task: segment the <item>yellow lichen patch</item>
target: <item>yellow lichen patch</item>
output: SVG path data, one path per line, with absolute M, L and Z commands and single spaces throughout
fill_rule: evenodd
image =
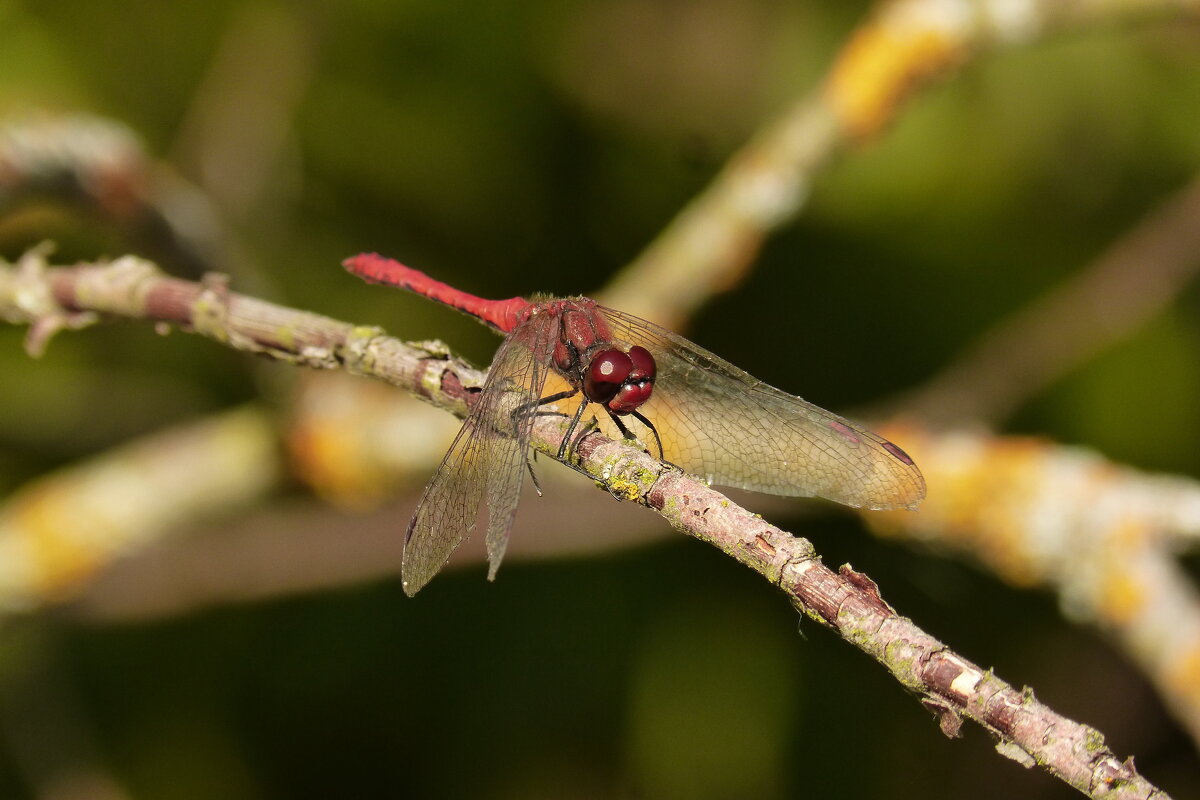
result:
M 975 474 L 975 518 L 973 527 L 969 528 L 969 544 L 978 559 L 988 565 L 1004 580 L 1017 586 L 1032 586 L 1045 580 L 1048 565 L 1037 560 L 1042 548 L 1030 546 L 1032 538 L 1046 535 L 1048 527 L 1045 518 L 1045 501 L 1047 460 L 1052 453 L 1044 441 L 1026 438 L 1000 438 L 988 440 Z
M 965 46 L 964 25 L 939 15 L 936 9 L 926 13 L 912 13 L 923 4 L 913 2 L 891 3 L 891 13 L 883 13 L 856 33 L 841 53 L 827 82 L 826 99 L 843 128 L 853 135 L 864 136 L 874 133 L 891 119 L 899 102 L 920 81 L 953 64 L 963 57 Z
M 358 438 L 344 428 L 339 429 L 326 418 L 308 417 L 301 423 L 293 426 L 287 436 L 287 444 L 292 457 L 292 466 L 297 477 L 321 496 L 333 502 L 350 506 L 371 505 L 370 500 L 377 494 L 370 488 L 371 480 L 369 471 L 360 468 L 361 462 L 356 444 Z
M 292 471 L 316 492 L 331 502 L 350 508 L 372 508 L 389 499 L 406 479 L 423 481 L 431 474 L 450 443 L 456 423 L 454 418 L 389 387 L 336 374 L 317 373 L 308 377 L 304 389 L 298 394 L 285 439 L 291 458 Z
M 1191 647 L 1180 654 L 1175 663 L 1168 669 L 1165 677 L 1168 685 L 1181 695 L 1192 697 L 1200 696 L 1200 646 L 1194 643 Z
M 896 538 L 904 537 L 957 548 L 989 566 L 1006 580 L 1017 585 L 1031 585 L 1043 580 L 1047 566 L 1035 561 L 1028 540 L 1042 504 L 1043 478 L 1050 449 L 1040 440 L 1024 438 L 996 438 L 981 434 L 960 434 L 936 436 L 892 425 L 880 429 L 880 433 L 904 447 L 922 470 L 927 484 L 927 498 L 915 513 L 904 511 L 864 513 L 864 519 L 876 534 Z
M 0 514 L 0 607 L 20 607 L 65 598 L 97 569 L 146 542 L 162 538 L 203 512 L 237 506 L 276 483 L 279 472 L 273 426 L 261 410 L 246 407 L 154 435 L 115 449 L 95 459 L 37 480 L 17 491 Z
M 295 324 L 277 326 L 274 331 L 274 340 L 280 348 L 287 352 L 294 352 L 297 350 L 296 329 Z
M 1144 547 L 1158 536 L 1156 532 L 1144 519 L 1135 519 L 1125 518 L 1117 521 L 1107 535 L 1107 545 L 1125 554 Z
M 608 490 L 614 495 L 626 501 L 633 501 L 637 499 L 640 492 L 640 488 L 637 482 L 622 478 L 618 478 L 610 481 L 607 486 Z
M 1126 625 L 1144 610 L 1147 599 L 1147 593 L 1138 578 L 1138 574 L 1130 571 L 1128 562 L 1123 558 L 1109 561 L 1103 565 L 1104 575 L 1098 580 L 1098 585 L 1103 588 L 1096 599 L 1097 613 L 1104 620 L 1115 625 Z
M 26 573 L 29 585 L 22 588 L 33 596 L 57 600 L 67 594 L 67 590 L 95 571 L 105 560 L 113 534 L 111 521 L 103 515 L 102 510 L 81 502 L 81 493 L 67 482 L 50 480 L 29 491 L 14 505 L 8 535 L 23 541 L 22 551 L 27 558 Z

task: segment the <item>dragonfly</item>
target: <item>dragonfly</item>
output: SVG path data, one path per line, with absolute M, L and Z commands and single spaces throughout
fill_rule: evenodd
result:
M 488 300 L 466 293 L 378 253 L 361 253 L 342 262 L 347 271 L 369 282 L 405 289 L 474 317 L 505 336 L 460 430 L 420 498 L 407 529 L 401 567 L 403 590 L 411 597 L 430 581 L 485 515 L 490 580 L 494 579 L 506 549 L 526 469 L 533 422 L 539 414 L 559 414 L 570 420 L 557 455 L 562 462 L 573 442 L 595 428 L 637 441 L 653 455 L 712 484 L 787 496 L 816 496 L 849 506 L 874 510 L 916 508 L 926 493 L 921 470 L 900 447 L 844 418 L 762 382 L 727 361 L 667 329 L 583 297 Z M 588 421 L 583 418 L 589 408 L 597 409 Z

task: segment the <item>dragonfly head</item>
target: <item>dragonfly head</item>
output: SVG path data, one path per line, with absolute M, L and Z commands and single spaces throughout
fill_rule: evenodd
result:
M 604 405 L 613 413 L 621 415 L 632 413 L 650 398 L 656 373 L 655 361 L 649 351 L 640 346 L 633 346 L 627 353 L 615 348 L 602 350 L 593 357 L 584 375 L 583 390 L 589 400 Z

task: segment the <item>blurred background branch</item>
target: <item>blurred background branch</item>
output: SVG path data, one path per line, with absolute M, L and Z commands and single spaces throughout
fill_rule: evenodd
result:
M 1195 179 L 1116 241 L 1091 265 L 985 334 L 968 351 L 905 401 L 907 409 L 944 427 L 974 423 L 998 424 L 1053 382 L 1092 357 L 1125 338 L 1171 305 L 1190 285 L 1200 267 L 1200 179 Z

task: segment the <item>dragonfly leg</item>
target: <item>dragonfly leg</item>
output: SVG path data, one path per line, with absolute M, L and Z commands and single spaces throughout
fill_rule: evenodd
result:
M 656 427 L 651 423 L 649 419 L 636 410 L 634 410 L 631 415 L 637 419 L 651 431 L 653 435 L 658 448 L 660 452 L 659 460 L 665 461 L 665 456 L 661 439 Z
M 573 453 L 582 439 L 592 432 L 598 429 L 598 419 L 593 415 L 588 422 L 584 424 L 577 434 L 572 439 L 570 448 Z
M 635 410 L 630 413 L 651 431 L 660 452 L 659 460 L 663 460 L 663 452 L 662 443 L 656 428 L 645 416 Z M 641 443 L 640 439 L 632 434 L 628 427 L 622 422 L 618 415 L 609 410 L 609 416 L 617 427 L 623 438 L 632 440 L 636 442 Z M 652 455 L 648 450 L 644 450 L 648 455 Z
M 536 411 L 540 406 L 547 405 L 572 396 L 579 390 L 572 390 L 563 391 L 534 400 L 523 403 L 514 410 L 511 415 L 514 422 L 519 419 L 533 412 L 535 416 L 548 415 L 557 415 L 566 416 L 558 412 L 552 412 Z
M 565 432 L 559 448 L 557 456 L 560 461 L 564 460 L 566 453 L 569 449 L 574 449 L 574 444 L 572 437 L 580 421 L 585 410 L 589 404 L 588 402 L 581 402 Z
M 567 390 L 535 400 L 524 403 L 512 412 L 510 420 L 515 431 L 518 426 L 518 421 L 532 412 L 534 416 L 550 415 L 567 416 L 560 412 L 535 410 L 540 406 L 573 396 L 577 390 Z M 536 491 L 539 497 L 543 496 L 542 490 L 533 467 L 532 461 L 527 456 L 526 466 Z M 536 459 L 537 452 L 533 450 L 533 458 Z
M 658 460 L 670 467 L 685 472 L 681 467 L 665 459 L 665 454 L 659 433 L 653 423 L 638 411 L 634 410 L 631 414 L 650 430 L 653 435 L 659 451 Z M 615 414 L 608 412 L 624 438 L 631 439 L 641 444 L 641 440 L 634 436 Z M 648 449 L 643 451 L 649 455 L 654 456 Z
M 567 416 L 558 411 L 534 411 L 537 407 L 569 398 L 578 393 L 578 389 L 569 389 L 543 397 L 534 402 L 524 404 L 516 413 L 520 415 L 528 414 L 532 410 L 535 416 Z M 583 402 L 572 419 L 556 457 L 561 461 L 564 457 L 571 432 L 575 429 L 583 409 L 588 404 Z
M 518 422 L 531 414 L 535 416 L 567 416 L 561 412 L 551 411 L 542 411 L 536 410 L 539 406 L 549 404 L 573 396 L 578 390 L 567 390 L 535 400 L 522 403 L 509 414 L 509 420 L 513 427 L 514 431 L 518 429 Z
M 538 497 L 542 497 L 543 493 L 535 472 L 533 466 L 532 462 L 528 457 L 526 460 L 526 466 Z M 536 458 L 536 451 L 534 451 L 533 457 Z

